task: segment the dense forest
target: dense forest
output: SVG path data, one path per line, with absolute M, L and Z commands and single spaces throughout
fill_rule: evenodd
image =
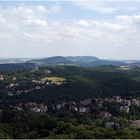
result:
M 80 138 L 83 139 L 90 139 L 99 138 L 103 139 L 118 138 L 129 138 L 131 139 L 136 138 L 140 138 L 140 130 L 138 129 L 123 127 L 119 129 L 115 128 L 111 128 L 107 129 L 102 127 L 105 122 L 105 119 L 104 121 L 98 120 L 93 120 L 87 116 L 85 115 L 76 114 L 67 112 L 62 112 L 58 114 L 53 114 L 49 115 L 49 114 L 26 112 L 20 112 L 13 110 L 6 110 L 2 112 L 4 113 L 0 113 L 0 138 L 32 138 L 45 138 L 52 139 L 50 138 L 65 139 L 69 138 L 74 139 Z M 127 125 L 128 121 L 121 117 L 120 122 L 126 125 Z

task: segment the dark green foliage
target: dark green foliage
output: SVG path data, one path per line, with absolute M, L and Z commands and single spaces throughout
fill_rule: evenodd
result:
M 62 116 L 57 117 L 57 114 L 56 116 L 47 114 L 42 114 L 27 112 L 20 112 L 12 110 L 4 110 L 4 112 L 0 115 L 2 116 L 0 122 L 0 138 L 26 138 L 24 139 L 33 138 L 61 138 L 69 139 L 67 138 L 76 139 L 88 139 L 99 138 L 103 139 L 118 138 L 140 138 L 140 134 L 138 129 L 134 129 L 127 127 L 128 128 L 123 128 L 116 130 L 112 128 L 110 129 L 102 128 L 104 127 L 95 126 L 95 124 L 97 125 L 99 120 L 94 121 L 94 120 L 89 123 L 85 122 L 85 123 L 77 121 L 81 118 L 77 116 L 72 116 L 66 117 Z
M 57 86 L 51 85 L 39 90 L 34 90 L 27 94 L 23 94 L 11 96 L 8 96 L 5 86 L 9 85 L 12 81 L 13 76 L 17 77 L 16 81 L 20 85 L 13 90 L 22 90 L 28 88 L 32 88 L 35 86 L 32 82 L 33 79 L 39 80 L 47 75 L 44 71 L 46 67 L 42 67 L 36 71 L 31 69 L 27 69 L 15 71 L 11 71 L 3 72 L 6 77 L 4 81 L 0 81 L 0 107 L 4 110 L 0 112 L 0 138 L 23 138 L 27 139 L 32 138 L 50 138 L 69 139 L 67 138 L 76 139 L 80 138 L 85 139 L 90 139 L 99 138 L 103 139 L 118 138 L 140 138 L 140 130 L 136 129 L 129 125 L 129 119 L 140 119 L 139 111 L 140 113 L 140 108 L 136 106 L 130 107 L 130 114 L 122 113 L 119 112 L 119 105 L 114 103 L 109 104 L 109 103 L 100 108 L 97 105 L 91 106 L 91 114 L 81 114 L 78 112 L 70 112 L 65 108 L 57 112 L 51 109 L 53 104 L 55 105 L 64 101 L 78 101 L 82 99 L 100 97 L 110 97 L 114 96 L 119 95 L 123 97 L 139 97 L 140 93 L 140 81 L 138 77 L 140 76 L 140 68 L 133 68 L 129 70 L 120 70 L 119 67 L 113 66 L 102 66 L 94 68 L 88 68 L 69 66 L 57 66 L 55 67 L 47 67 L 51 72 L 50 76 L 55 76 L 62 77 L 66 78 L 66 82 L 62 86 Z M 26 111 L 18 111 L 14 109 L 9 107 L 11 104 L 14 105 L 21 102 L 34 102 L 46 104 L 50 110 L 48 113 L 35 113 L 31 112 L 27 109 Z M 109 129 L 105 128 L 106 120 L 99 117 L 96 115 L 103 110 L 109 111 L 112 114 L 114 118 L 111 118 L 111 121 L 117 122 L 121 125 L 119 129 L 114 127 Z

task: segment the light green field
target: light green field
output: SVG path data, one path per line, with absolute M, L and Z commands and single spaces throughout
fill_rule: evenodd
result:
M 62 82 L 66 80 L 65 78 L 59 77 L 46 77 L 42 78 L 42 81 L 47 81 L 45 80 L 56 82 Z
M 126 71 L 124 70 L 130 70 L 132 68 L 128 67 L 120 67 L 117 69 L 122 70 Z

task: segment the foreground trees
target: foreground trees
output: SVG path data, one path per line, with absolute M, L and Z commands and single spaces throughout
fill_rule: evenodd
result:
M 79 118 L 73 115 L 70 116 L 57 117 L 52 114 L 52 115 L 45 114 L 43 113 L 39 114 L 39 113 L 26 112 L 11 110 L 4 110 L 4 111 L 0 113 L 0 138 L 66 138 L 64 139 L 72 138 L 79 138 L 84 139 L 84 138 L 88 139 L 92 138 L 140 138 L 140 130 L 128 127 L 122 128 L 116 130 L 112 128 L 108 129 L 94 125 L 96 124 L 94 120 L 93 121 L 92 119 L 90 124 L 86 122 L 82 123 L 80 123 Z

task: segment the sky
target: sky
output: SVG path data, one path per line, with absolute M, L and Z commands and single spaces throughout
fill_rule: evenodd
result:
M 0 58 L 30 58 L 39 57 L 62 56 L 95 56 L 104 59 L 114 59 L 118 60 L 123 59 L 127 60 L 134 59 L 140 60 L 140 0 L 62 0 L 47 0 L 42 1 L 38 0 L 34 1 L 29 0 L 7 1 L 0 1 Z

